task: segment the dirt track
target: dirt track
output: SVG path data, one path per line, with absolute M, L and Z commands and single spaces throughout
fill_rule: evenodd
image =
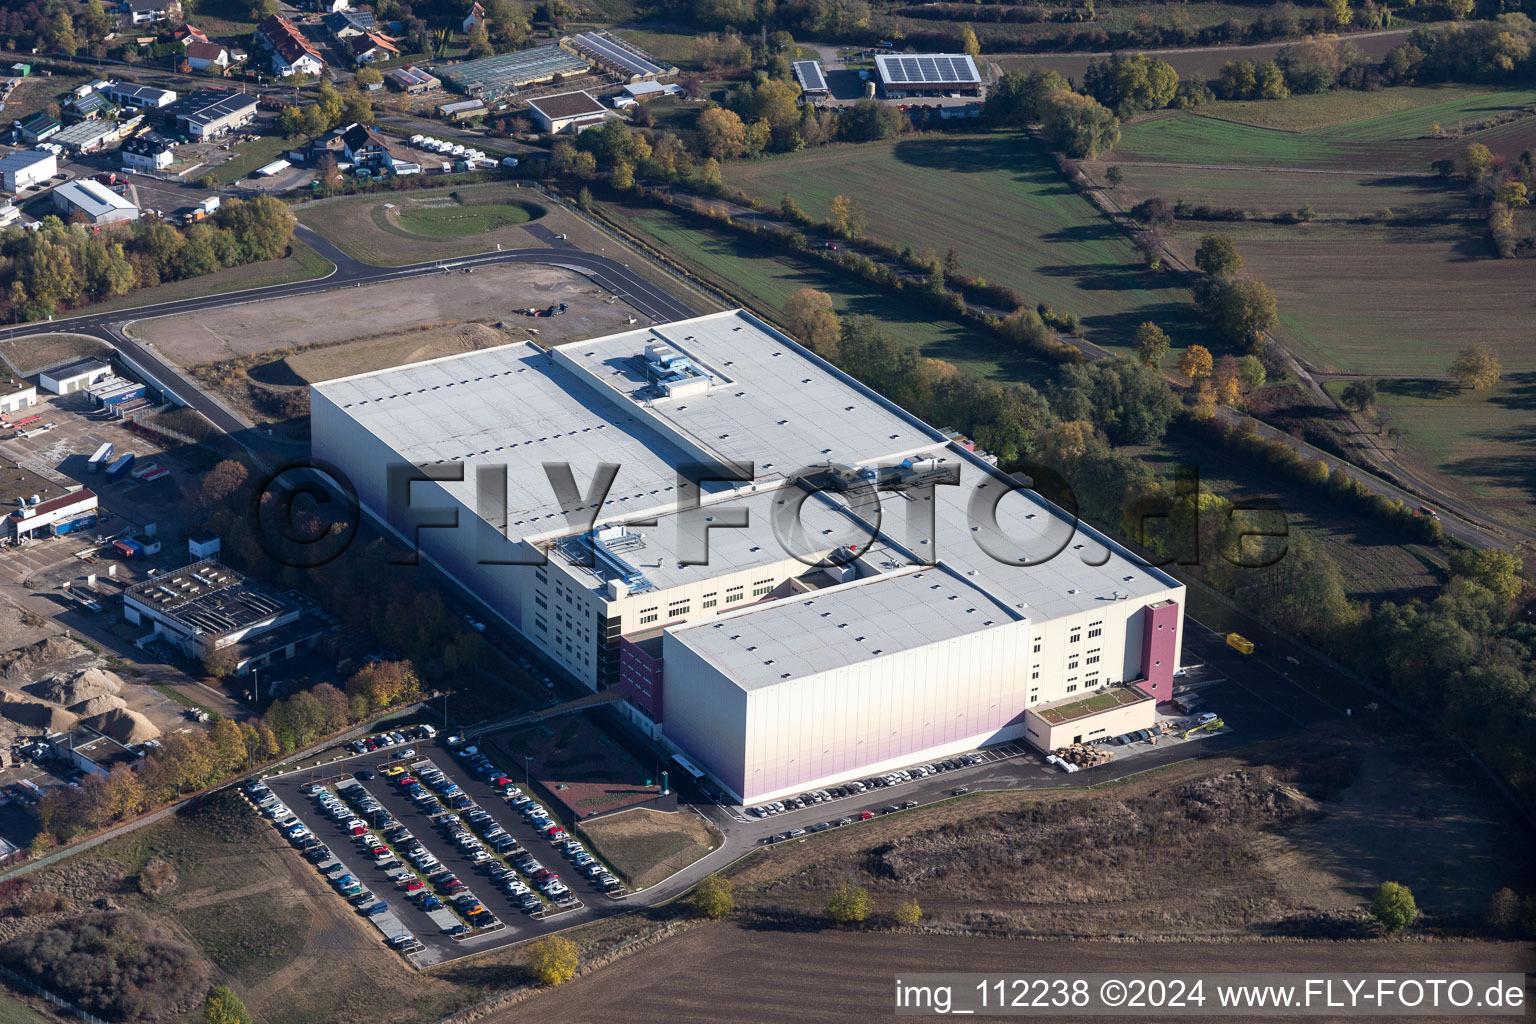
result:
M 557 321 L 560 331 L 590 333 L 600 328 L 621 329 L 631 309 L 574 272 L 546 266 L 507 265 L 413 280 L 405 284 L 385 283 L 223 308 L 216 317 L 196 312 L 134 324 L 131 334 L 154 345 L 161 355 L 183 366 L 220 361 L 243 355 L 371 336 L 421 325 L 512 318 L 516 308 L 567 302 L 573 308 Z

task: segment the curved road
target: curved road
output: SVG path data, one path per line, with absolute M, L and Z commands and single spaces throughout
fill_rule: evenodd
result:
M 358 287 L 505 264 L 537 264 L 561 267 L 580 273 L 659 324 L 697 316 L 697 312 L 616 260 L 556 242 L 557 248 L 513 249 L 396 267 L 382 267 L 360 262 L 308 227 L 297 225 L 295 234 L 334 264 L 334 271 L 322 278 L 147 305 L 21 325 L 7 331 L 6 338 L 51 333 L 76 333 L 98 338 L 120 350 L 127 359 L 176 393 L 177 397 L 260 458 L 260 453 L 251 448 L 252 428 L 173 365 L 160 358 L 151 347 L 127 336 L 124 329 L 135 321 L 192 312 L 201 312 L 252 302 L 314 293 L 350 286 Z M 276 443 L 264 442 L 261 446 L 276 456 Z

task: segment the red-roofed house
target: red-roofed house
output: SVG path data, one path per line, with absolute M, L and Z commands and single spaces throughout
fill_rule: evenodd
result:
M 325 65 L 319 53 L 293 23 L 277 15 L 271 15 L 256 30 L 257 41 L 272 51 L 272 69 L 279 76 L 286 77 L 296 74 L 319 74 Z

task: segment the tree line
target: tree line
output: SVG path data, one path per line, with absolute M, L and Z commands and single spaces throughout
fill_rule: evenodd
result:
M 151 215 L 125 225 L 94 229 L 77 217 L 67 224 L 56 216 L 45 217 L 36 231 L 15 227 L 0 231 L 0 301 L 11 321 L 41 320 L 70 309 L 165 282 L 200 276 L 228 267 L 279 258 L 287 252 L 295 221 L 283 203 L 267 195 L 251 200 L 226 200 L 212 218 L 179 229 Z
M 237 722 L 229 718 L 217 718 L 206 733 L 190 730 L 168 734 L 138 765 L 119 765 L 106 775 L 88 774 L 77 786 L 51 790 L 36 807 L 40 833 L 32 848 L 35 852 L 66 843 L 305 748 L 389 708 L 411 703 L 421 698 L 421 682 L 411 662 L 378 662 L 369 664 L 349 677 L 344 691 L 325 682 L 275 702 L 254 722 Z

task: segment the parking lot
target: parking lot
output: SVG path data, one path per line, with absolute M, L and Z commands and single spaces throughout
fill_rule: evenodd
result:
M 524 812 L 535 805 L 512 780 L 501 786 L 470 769 L 468 757 L 457 757 L 445 739 L 416 732 L 402 743 L 350 756 L 319 768 L 268 778 L 268 791 L 308 832 L 293 836 L 296 856 L 305 856 L 333 878 L 351 877 L 351 898 L 362 913 L 380 903 L 388 905 L 372 919 L 385 941 L 407 933 L 415 942 L 399 943 L 418 966 L 429 966 L 567 927 L 594 914 L 623 910 L 621 887 L 610 894 L 579 868 L 555 838 L 542 834 Z

